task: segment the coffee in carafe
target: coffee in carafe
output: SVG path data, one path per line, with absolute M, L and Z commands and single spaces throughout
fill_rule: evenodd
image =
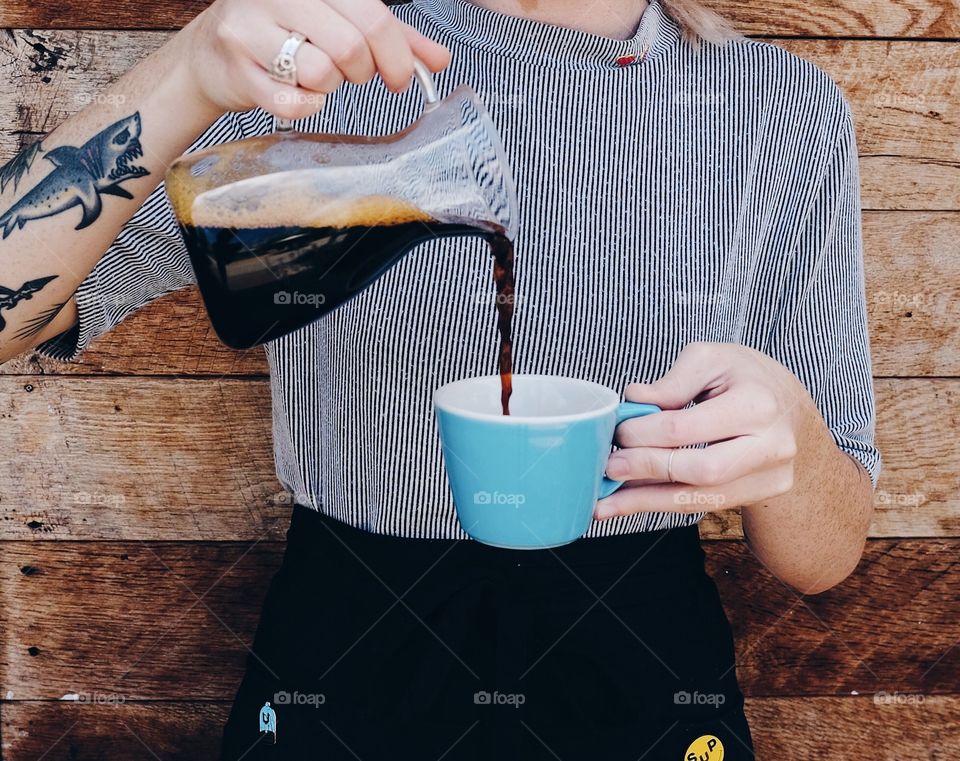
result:
M 460 86 L 439 101 L 428 72 L 420 65 L 416 73 L 426 100 L 422 117 L 401 132 L 381 137 L 302 133 L 285 128 L 271 135 L 227 143 L 183 156 L 175 162 L 166 176 L 166 190 L 178 222 L 210 320 L 221 341 L 233 348 L 247 348 L 273 340 L 305 326 L 359 294 L 415 246 L 438 237 L 481 236 L 489 242 L 493 253 L 500 343 L 497 366 L 503 380 L 502 407 L 507 415 L 512 366 L 510 332 L 513 308 L 513 241 L 517 231 L 517 198 L 501 141 L 482 103 L 468 86 Z
M 441 222 L 412 205 L 390 197 L 370 196 L 345 201 L 314 202 L 311 209 L 283 208 L 262 210 L 258 215 L 195 208 L 192 219 L 180 226 L 194 262 L 196 275 L 210 309 L 218 335 L 230 346 L 251 346 L 286 334 L 315 319 L 318 311 L 328 312 L 351 298 L 385 272 L 415 245 L 435 238 L 457 236 L 481 236 L 488 241 L 492 255 L 499 339 L 497 366 L 502 382 L 502 414 L 509 414 L 512 365 L 512 317 L 514 305 L 513 244 L 499 227 L 468 222 Z M 241 304 L 231 294 L 241 290 L 246 294 Z M 285 282 L 282 291 L 276 288 L 278 278 Z

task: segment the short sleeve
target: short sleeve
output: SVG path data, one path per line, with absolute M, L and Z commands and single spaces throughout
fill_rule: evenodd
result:
M 781 309 L 781 317 L 768 353 L 791 370 L 810 392 L 838 447 L 863 465 L 875 489 L 881 469 L 881 455 L 875 444 L 875 401 L 867 321 L 859 166 L 856 139 L 849 105 L 843 101 L 843 120 L 818 187 L 811 193 L 798 236 L 788 253 L 793 258 L 793 280 Z
M 188 256 L 162 181 L 121 230 L 117 237 L 75 292 L 79 320 L 73 328 L 37 346 L 38 353 L 57 359 L 69 361 L 75 360 L 92 340 L 106 333 L 136 311 L 158 297 L 193 284 L 195 280 Z M 244 137 L 243 114 L 227 113 L 211 125 L 187 150 L 191 151 Z

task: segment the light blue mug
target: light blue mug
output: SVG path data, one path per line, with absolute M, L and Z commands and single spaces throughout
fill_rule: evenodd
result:
M 472 539 L 495 546 L 516 549 L 541 549 L 570 543 L 581 537 L 589 527 L 597 500 L 613 493 L 622 483 L 603 476 L 617 424 L 626 420 L 660 411 L 658 405 L 620 402 L 618 393 L 591 381 L 547 375 L 514 375 L 509 417 L 502 414 L 500 404 L 500 377 L 492 375 L 454 381 L 436 390 L 433 399 L 446 470 L 460 524 Z

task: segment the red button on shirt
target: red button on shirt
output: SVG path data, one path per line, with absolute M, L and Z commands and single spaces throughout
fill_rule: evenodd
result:
M 639 55 L 632 54 L 619 57 L 616 60 L 617 65 L 622 67 L 638 62 L 644 62 L 650 51 L 650 47 L 646 45 Z

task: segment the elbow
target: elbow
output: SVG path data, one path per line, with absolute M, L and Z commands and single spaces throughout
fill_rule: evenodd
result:
M 859 564 L 862 553 L 862 549 L 853 562 L 844 565 L 836 565 L 831 568 L 829 574 L 822 574 L 814 578 L 790 580 L 784 580 L 794 591 L 801 595 L 808 596 L 818 595 L 836 587 L 852 575 Z
M 803 595 L 816 595 L 835 587 L 852 575 L 857 568 L 864 554 L 874 511 L 874 491 L 869 477 L 860 464 L 856 462 L 859 472 L 858 491 L 859 497 L 855 502 L 859 507 L 855 513 L 856 517 L 846 534 L 846 540 L 834 547 L 828 555 L 830 559 L 818 577 L 801 579 L 792 582 L 785 580 L 794 590 Z
M 872 508 L 872 504 L 867 512 L 867 516 L 861 532 L 849 542 L 849 546 L 844 551 L 831 553 L 830 559 L 814 573 L 809 572 L 797 578 L 782 580 L 798 593 L 807 596 L 817 595 L 832 589 L 840 584 L 853 574 L 859 565 L 864 553 Z

